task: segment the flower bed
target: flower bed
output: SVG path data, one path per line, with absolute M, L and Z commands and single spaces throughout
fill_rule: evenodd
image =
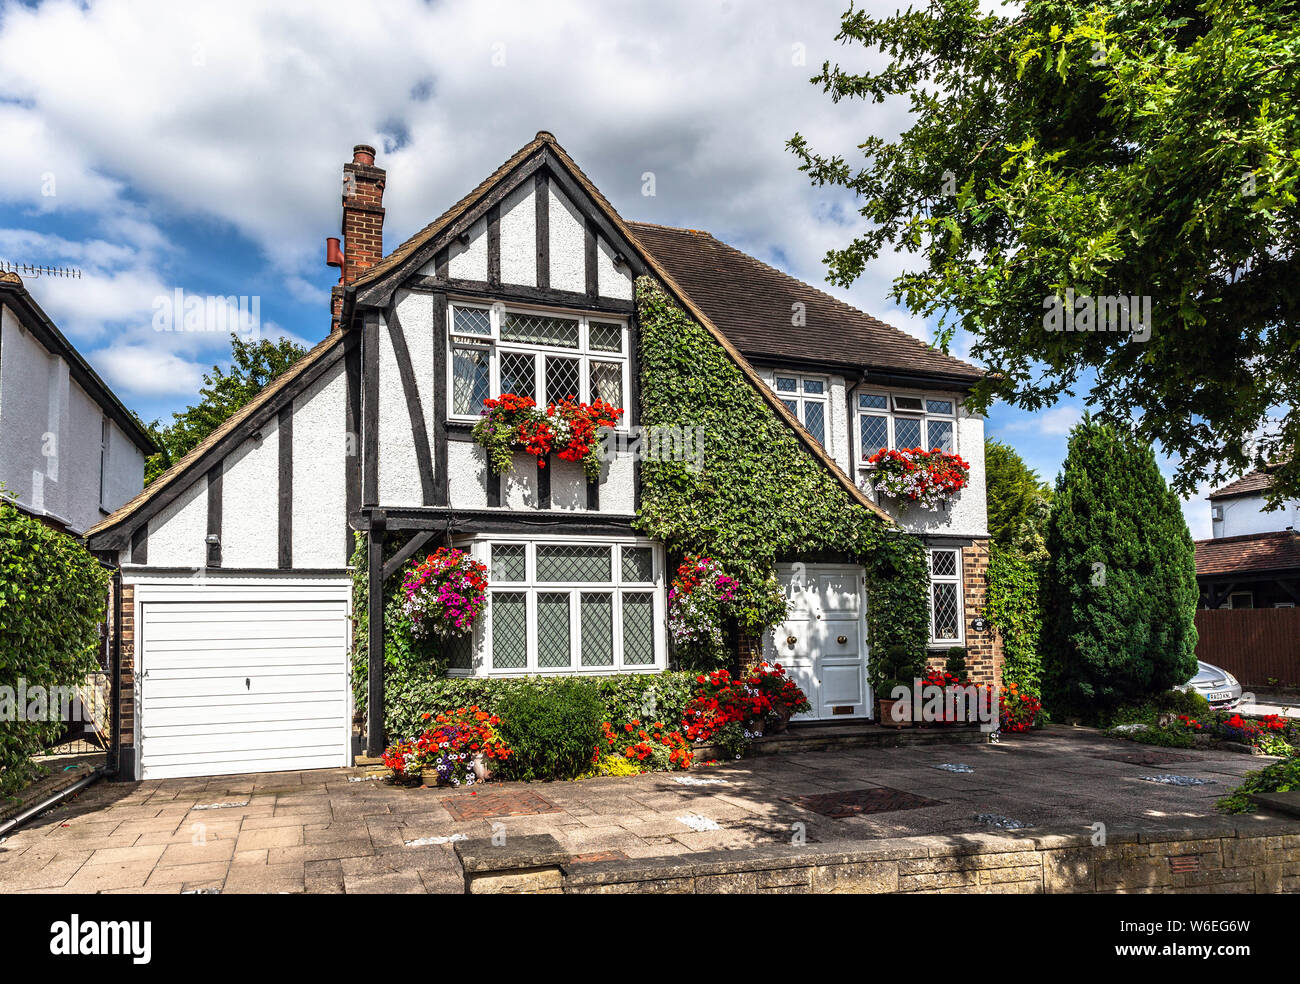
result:
M 504 393 L 499 399 L 485 399 L 481 418 L 474 426 L 472 436 L 486 451 L 489 464 L 496 474 L 504 474 L 512 469 L 514 452 L 520 450 L 535 457 L 540 467 L 544 467 L 548 455 L 555 453 L 561 460 L 581 463 L 588 480 L 596 480 L 600 475 L 599 430 L 615 427 L 625 411 L 599 399 L 588 405 L 564 398 L 542 410 L 531 397 Z
M 1239 712 L 1212 712 L 1199 715 L 1180 714 L 1163 716 L 1156 722 L 1132 722 L 1111 729 L 1110 735 L 1147 744 L 1186 748 L 1199 747 L 1220 747 L 1228 749 L 1252 750 L 1261 754 L 1289 757 L 1300 755 L 1300 722 L 1274 714 L 1257 717 L 1244 716 Z
M 1041 708 L 1041 700 L 1033 694 L 1021 693 L 1017 684 L 1013 682 L 1002 689 L 999 696 L 1000 730 L 1004 732 L 1016 733 L 1029 731 L 1034 727 Z
M 638 720 L 631 720 L 617 727 L 609 722 L 604 722 L 601 743 L 594 749 L 592 774 L 612 775 L 689 769 L 693 762 L 693 753 L 681 732 L 668 728 L 662 721 L 645 724 Z
M 687 707 L 684 717 L 687 737 L 693 742 L 713 744 L 723 749 L 733 758 L 740 758 L 753 740 L 761 736 L 774 725 L 783 726 L 792 714 L 809 710 L 811 706 L 802 690 L 788 678 L 780 664 L 761 663 L 747 675 L 733 678 L 729 671 L 721 669 L 697 676 L 696 696 Z
M 486 567 L 464 551 L 448 548 L 440 548 L 424 561 L 407 570 L 402 585 L 403 613 L 409 621 L 413 636 L 424 637 L 431 633 L 442 636 L 464 635 L 471 631 L 487 600 L 488 573 Z
M 462 786 L 489 779 L 495 765 L 508 759 L 512 752 L 501 740 L 497 732 L 500 719 L 474 705 L 446 714 L 425 714 L 424 719 L 432 725 L 417 737 L 398 742 L 385 751 L 382 760 L 394 782 L 409 784 L 422 780 L 438 785 Z
M 867 459 L 866 464 L 873 470 L 868 480 L 877 492 L 896 499 L 916 502 L 928 508 L 934 508 L 956 495 L 969 481 L 969 464 L 957 454 L 945 452 L 935 449 L 928 451 L 918 448 L 891 450 L 882 448 Z

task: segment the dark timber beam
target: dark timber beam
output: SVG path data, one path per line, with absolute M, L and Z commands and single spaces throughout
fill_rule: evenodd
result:
M 384 719 L 384 570 L 383 556 L 386 533 L 385 513 L 381 510 L 374 510 L 370 516 L 368 545 L 367 600 L 368 628 L 368 679 L 366 752 L 369 757 L 376 758 L 382 755 L 386 747 Z
M 391 558 L 384 564 L 382 575 L 385 581 L 399 571 L 407 561 L 423 548 L 434 538 L 441 535 L 439 531 L 431 529 L 417 533 Z
M 277 431 L 278 461 L 278 568 L 283 569 L 292 569 L 293 507 L 293 408 L 291 403 L 279 411 Z
M 222 552 L 222 486 L 224 459 L 211 466 L 207 473 L 207 531 L 206 550 L 206 567 L 221 568 Z

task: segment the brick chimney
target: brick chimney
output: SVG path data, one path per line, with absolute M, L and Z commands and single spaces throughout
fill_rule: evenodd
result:
M 375 166 L 375 149 L 367 145 L 356 145 L 353 150 L 353 160 L 343 166 L 342 222 L 343 258 L 340 285 L 345 286 L 351 283 L 366 270 L 378 263 L 383 255 L 383 223 L 385 211 L 382 204 L 386 172 Z M 337 326 L 342 304 L 342 290 L 335 288 L 332 299 L 333 319 Z

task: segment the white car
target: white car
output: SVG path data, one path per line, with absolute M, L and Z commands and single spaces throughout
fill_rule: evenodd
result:
M 1193 690 L 1205 698 L 1214 710 L 1235 710 L 1241 705 L 1243 687 L 1231 673 L 1217 666 L 1198 660 L 1198 673 L 1182 686 L 1175 688 L 1181 690 Z

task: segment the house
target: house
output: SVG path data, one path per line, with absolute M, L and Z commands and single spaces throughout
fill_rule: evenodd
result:
M 1250 473 L 1210 494 L 1213 538 L 1196 541 L 1196 565 L 1202 609 L 1293 608 L 1300 600 L 1300 533 L 1296 532 L 1300 514 L 1300 500 L 1287 501 L 1279 510 L 1265 511 L 1266 495 L 1272 484 L 1272 468 L 1268 467 Z
M 702 233 L 625 221 L 549 133 L 541 132 L 449 210 L 386 255 L 383 248 L 385 174 L 368 146 L 358 146 L 344 173 L 341 268 L 328 337 L 150 486 L 91 530 L 90 543 L 120 566 L 122 773 L 143 778 L 337 766 L 351 763 L 350 640 L 354 573 L 368 586 L 369 653 L 383 653 L 383 578 L 426 549 L 448 542 L 470 551 L 491 568 L 488 614 L 452 658 L 450 673 L 474 675 L 654 673 L 669 666 L 665 611 L 670 566 L 663 544 L 635 530 L 643 485 L 636 455 L 613 455 L 590 481 L 578 463 L 516 455 L 513 470 L 497 475 L 470 433 L 486 399 L 505 393 L 603 399 L 625 409 L 619 430 L 640 427 L 642 374 L 634 283 L 642 274 L 656 279 L 725 352 L 752 391 L 850 501 L 901 532 L 922 537 L 930 556 L 930 642 L 935 655 L 962 643 L 979 678 L 996 680 L 1000 653 L 981 616 L 987 555 L 982 419 L 963 405 L 980 372 Z M 791 605 L 788 621 L 748 644 L 785 662 L 812 699 L 812 719 L 870 717 L 864 568 L 841 557 L 776 557 Z M 943 510 L 911 508 L 892 517 L 860 487 L 866 453 L 917 446 L 948 448 L 970 460 L 970 482 Z M 370 659 L 367 751 L 383 749 L 383 659 Z M 357 531 L 368 538 L 363 571 L 350 568 Z
M 16 273 L 0 273 L 0 481 L 18 508 L 73 536 L 80 536 L 141 490 L 145 457 L 157 450 L 148 434 L 36 303 Z

